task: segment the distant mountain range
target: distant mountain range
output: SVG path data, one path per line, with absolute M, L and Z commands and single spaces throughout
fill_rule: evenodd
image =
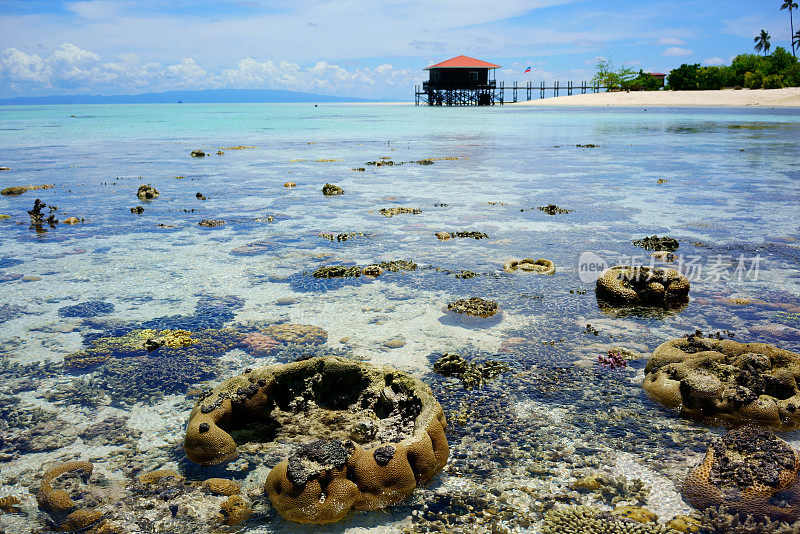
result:
M 238 89 L 214 89 L 210 90 L 186 91 L 173 91 L 158 93 L 147 93 L 128 95 L 63 95 L 20 97 L 0 99 L 0 105 L 32 105 L 119 104 L 168 103 L 302 103 L 363 102 L 370 101 L 365 99 L 332 96 L 281 90 L 258 89 L 254 90 Z

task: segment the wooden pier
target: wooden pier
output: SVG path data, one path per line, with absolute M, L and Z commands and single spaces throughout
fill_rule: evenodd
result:
M 564 84 L 558 81 L 553 82 L 553 85 L 547 86 L 543 80 L 537 85 L 530 81 L 523 85 L 516 81 L 510 86 L 506 87 L 503 82 L 497 83 L 493 79 L 484 84 L 463 88 L 446 89 L 433 86 L 428 82 L 415 86 L 415 105 L 469 106 L 482 105 L 499 105 L 533 100 L 536 93 L 539 99 L 548 98 L 548 91 L 554 97 L 564 95 L 595 93 L 607 91 L 609 87 L 594 85 L 584 81 L 579 84 L 569 81 Z M 510 99 L 505 99 L 507 90 L 510 94 Z M 520 95 L 525 98 L 520 100 Z

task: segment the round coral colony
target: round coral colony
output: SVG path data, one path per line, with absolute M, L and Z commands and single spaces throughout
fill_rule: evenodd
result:
M 428 386 L 414 377 L 387 366 L 380 366 L 329 356 L 251 370 L 228 380 L 198 402 L 190 417 L 183 448 L 191 461 L 205 466 L 218 464 L 235 458 L 239 449 L 254 453 L 284 441 L 300 444 L 289 457 L 277 464 L 267 476 L 264 489 L 278 512 L 287 520 L 305 523 L 328 523 L 342 520 L 352 509 L 377 510 L 408 498 L 418 484 L 427 484 L 444 466 L 449 456 L 449 449 L 445 435 L 446 422 L 443 411 Z M 246 422 L 267 424 L 275 429 L 272 443 L 237 443 L 231 435 Z

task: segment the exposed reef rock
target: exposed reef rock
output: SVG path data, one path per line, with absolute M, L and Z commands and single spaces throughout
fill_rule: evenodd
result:
M 745 428 L 732 431 L 715 440 L 708 450 L 702 463 L 690 471 L 683 484 L 682 493 L 685 500 L 700 510 L 723 505 L 728 513 L 736 513 L 779 521 L 794 522 L 800 517 L 800 454 L 770 431 Z
M 342 195 L 344 192 L 343 188 L 333 184 L 327 183 L 323 186 L 322 191 L 323 195 L 328 196 Z
M 225 221 L 223 220 L 204 219 L 199 222 L 199 226 L 203 227 L 210 228 L 221 226 L 225 224 Z
M 654 236 L 646 237 L 632 242 L 633 245 L 642 247 L 650 251 L 661 251 L 672 252 L 679 248 L 679 244 L 676 239 L 669 237 L 659 237 L 655 234 Z
M 489 360 L 478 364 L 469 362 L 458 354 L 445 353 L 439 359 L 434 362 L 433 367 L 434 372 L 444 376 L 458 377 L 466 389 L 472 389 L 482 386 L 486 380 L 494 377 L 509 370 L 509 366 L 502 362 Z
M 417 270 L 418 266 L 417 264 L 410 260 L 392 260 L 390 261 L 384 261 L 379 264 L 378 263 L 379 267 L 387 271 L 395 273 L 402 271 L 413 271 Z
M 206 154 L 204 151 L 200 150 L 195 150 L 191 152 L 191 156 L 194 157 L 201 158 L 206 156 Z
M 537 210 L 541 211 L 549 215 L 562 214 L 566 214 L 571 212 L 575 210 L 562 208 L 556 205 L 552 204 L 547 204 L 549 205 L 537 207 Z
M 550 260 L 541 258 L 536 260 L 530 259 L 525 259 L 519 260 L 513 259 L 505 262 L 503 268 L 504 272 L 514 272 L 518 270 L 525 272 L 531 272 L 537 274 L 543 274 L 548 275 L 555 274 L 555 264 Z
M 422 210 L 417 208 L 399 207 L 392 208 L 382 208 L 378 211 L 386 217 L 389 218 L 399 214 L 421 214 Z
M 617 266 L 606 269 L 602 272 L 596 283 L 596 294 L 600 307 L 650 306 L 671 309 L 679 309 L 687 302 L 690 284 L 687 278 L 676 270 L 662 267 L 632 266 Z
M 446 309 L 456 314 L 462 314 L 476 317 L 487 318 L 491 317 L 498 313 L 498 303 L 495 301 L 482 299 L 478 297 L 472 297 L 468 299 L 461 299 L 451 303 L 447 304 Z
M 682 413 L 699 418 L 716 418 L 727 424 L 755 423 L 761 425 L 778 427 L 789 426 L 794 427 L 800 424 L 800 392 L 795 377 L 800 375 L 800 355 L 765 344 L 757 343 L 741 343 L 725 339 L 706 338 L 696 334 L 666 342 L 657 347 L 645 368 L 644 388 L 652 398 L 668 406 L 680 406 Z
M 159 193 L 154 187 L 149 184 L 139 186 L 137 193 L 137 197 L 141 200 L 151 200 L 159 197 Z
M 304 443 L 289 458 L 278 463 L 267 476 L 265 491 L 280 514 L 288 520 L 309 523 L 327 523 L 341 520 L 352 508 L 370 510 L 380 509 L 407 498 L 417 485 L 429 482 L 443 467 L 450 455 L 444 432 L 446 424 L 442 408 L 432 395 L 430 388 L 418 379 L 387 366 L 377 366 L 336 357 L 324 357 L 248 371 L 225 382 L 200 400 L 190 416 L 184 446 L 189 459 L 202 465 L 212 465 L 233 459 L 238 448 L 264 449 L 276 442 Z M 259 443 L 237 443 L 233 437 L 247 427 L 254 431 L 254 424 L 263 428 Z
M 311 275 L 315 278 L 333 278 L 356 277 L 362 276 L 362 268 L 358 266 L 324 266 L 315 270 Z
M 1 190 L 0 191 L 0 195 L 7 196 L 17 196 L 22 194 L 28 191 L 28 187 L 24 186 L 10 186 L 12 187 L 7 187 Z

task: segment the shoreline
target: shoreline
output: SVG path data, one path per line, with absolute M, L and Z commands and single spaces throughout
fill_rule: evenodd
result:
M 570 106 L 593 107 L 639 107 L 643 106 L 684 107 L 773 107 L 800 108 L 800 88 L 784 88 L 782 89 L 734 90 L 730 89 L 706 91 L 646 91 L 599 93 L 553 97 L 509 104 L 513 106 Z

